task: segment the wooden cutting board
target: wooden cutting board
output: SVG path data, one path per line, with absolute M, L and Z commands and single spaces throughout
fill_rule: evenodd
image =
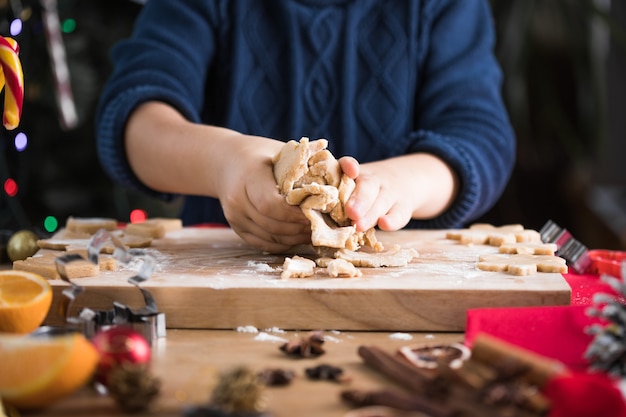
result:
M 142 284 L 155 297 L 160 311 L 165 312 L 167 328 L 233 329 L 242 326 L 254 326 L 258 328 L 349 330 L 416 331 L 463 331 L 466 323 L 466 310 L 474 308 L 557 305 L 565 305 L 570 303 L 570 287 L 559 273 L 539 273 L 529 276 L 520 276 L 477 270 L 476 265 L 479 254 L 497 252 L 497 248 L 484 245 L 466 246 L 445 238 L 445 230 L 381 232 L 376 236 L 387 246 L 395 243 L 405 247 L 414 247 L 420 256 L 405 268 L 362 268 L 363 276 L 358 278 L 330 278 L 322 268 L 314 277 L 284 280 L 280 278 L 284 256 L 264 254 L 246 245 L 232 230 L 224 228 L 183 228 L 155 241 L 146 251 L 156 259 L 157 267 L 150 280 Z M 127 279 L 138 271 L 139 262 L 131 262 L 115 271 L 102 272 L 97 276 L 73 280 L 86 289 L 72 306 L 76 311 L 85 306 L 101 310 L 111 309 L 114 300 L 136 308 L 144 306 L 139 289 L 127 283 Z M 60 280 L 51 280 L 55 298 L 46 322 L 52 325 L 63 323 L 58 308 L 61 292 L 68 285 Z

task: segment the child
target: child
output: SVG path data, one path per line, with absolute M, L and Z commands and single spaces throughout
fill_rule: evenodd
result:
M 97 116 L 98 152 L 104 168 L 115 181 L 165 199 L 186 195 L 182 216 L 184 223 L 227 222 L 246 242 L 264 251 L 279 252 L 310 241 L 309 225 L 297 206 L 289 206 L 277 191 L 270 160 L 287 140 L 328 138 L 330 151 L 339 158 L 345 172 L 358 184 L 345 209 L 359 231 L 375 226 L 383 230 L 397 230 L 405 227 L 458 228 L 485 213 L 500 196 L 510 176 L 515 156 L 515 139 L 500 95 L 501 71 L 493 54 L 494 34 L 488 0 L 177 0 L 148 0 L 138 18 L 132 36 L 112 49 L 114 71 L 103 91 Z

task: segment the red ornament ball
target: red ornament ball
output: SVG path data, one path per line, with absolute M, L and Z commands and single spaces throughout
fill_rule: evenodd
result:
M 151 358 L 151 349 L 149 344 L 142 334 L 127 326 L 119 325 L 97 332 L 91 341 L 100 355 L 100 360 L 96 371 L 95 380 L 107 387 L 110 371 L 123 364 L 142 364 L 149 366 Z

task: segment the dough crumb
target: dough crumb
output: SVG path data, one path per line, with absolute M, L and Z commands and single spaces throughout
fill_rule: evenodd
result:
M 300 278 L 309 277 L 314 275 L 315 262 L 307 258 L 302 257 L 297 255 L 291 258 L 286 257 L 283 265 L 283 270 L 281 274 L 282 279 L 296 278 Z
M 361 277 L 363 273 L 358 269 L 351 263 L 343 259 L 334 259 L 328 262 L 327 271 L 331 277 L 340 277 L 344 278 Z

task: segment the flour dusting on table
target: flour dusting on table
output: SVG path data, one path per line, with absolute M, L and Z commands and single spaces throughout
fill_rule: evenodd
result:
M 413 338 L 413 336 L 407 333 L 403 333 L 397 332 L 398 333 L 393 333 L 389 335 L 390 340 L 391 339 L 398 340 L 412 340 Z
M 263 341 L 276 342 L 283 343 L 288 342 L 288 339 L 283 338 L 278 336 L 272 335 L 264 332 L 260 332 L 257 336 L 254 337 L 254 340 L 259 341 Z

